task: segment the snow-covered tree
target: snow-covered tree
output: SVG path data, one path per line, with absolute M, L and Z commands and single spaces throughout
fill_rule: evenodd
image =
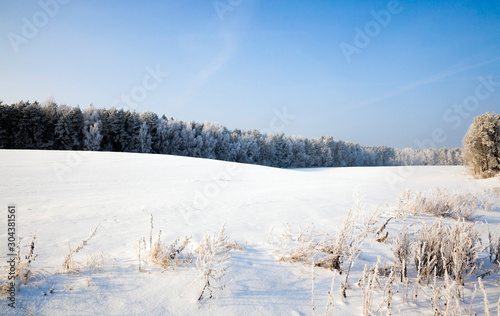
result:
M 99 151 L 101 147 L 101 142 L 103 138 L 101 134 L 102 123 L 100 118 L 99 113 L 92 104 L 83 111 L 84 124 L 83 135 L 84 133 L 83 146 L 83 150 L 92 151 Z
M 162 154 L 170 154 L 170 144 L 172 137 L 172 132 L 169 128 L 168 120 L 166 118 L 162 118 L 158 120 L 157 129 L 157 136 L 156 141 L 153 145 L 153 147 L 157 153 Z
M 151 139 L 151 135 L 149 132 L 149 128 L 146 122 L 143 122 L 139 130 L 138 139 L 139 144 L 141 153 L 150 153 L 152 149 L 151 145 L 152 143 Z
M 55 133 L 56 141 L 58 145 L 58 149 L 67 150 L 82 150 L 83 130 L 83 124 L 84 126 L 83 116 L 82 112 L 78 106 L 73 108 L 68 106 L 63 105 L 58 107 L 59 119 L 56 124 L 55 129 Z
M 475 117 L 472 124 L 469 128 L 463 140 L 464 150 L 464 160 L 467 165 L 473 168 L 475 173 L 491 172 L 495 173 L 500 171 L 500 115 L 496 115 L 493 111 L 493 113 L 488 113 Z
M 139 113 L 139 118 L 142 128 L 142 123 L 146 123 L 147 125 L 149 137 L 151 141 L 151 147 L 149 151 L 148 152 L 154 153 L 158 153 L 159 151 L 159 145 L 158 125 L 160 120 L 159 119 L 157 114 L 148 110 L 147 111 Z

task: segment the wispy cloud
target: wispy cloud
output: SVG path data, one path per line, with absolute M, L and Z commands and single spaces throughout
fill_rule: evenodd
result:
M 226 32 L 228 33 L 220 33 L 224 41 L 224 45 L 217 55 L 212 60 L 206 64 L 206 66 L 193 76 L 193 79 L 189 83 L 183 93 L 174 102 L 178 105 L 183 105 L 189 102 L 197 93 L 210 79 L 213 76 L 231 59 L 237 47 L 237 39 L 234 33 Z
M 357 108 L 376 103 L 400 94 L 414 89 L 418 87 L 431 84 L 445 79 L 451 77 L 455 75 L 469 70 L 478 68 L 495 62 L 500 61 L 500 57 L 496 57 L 482 62 L 464 66 L 464 61 L 453 66 L 444 71 L 440 72 L 429 77 L 424 79 L 413 82 L 390 91 L 384 94 L 379 96 L 349 107 L 350 109 Z

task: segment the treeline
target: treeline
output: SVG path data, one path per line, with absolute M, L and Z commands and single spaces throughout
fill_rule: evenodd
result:
M 462 165 L 461 149 L 427 149 L 421 150 L 405 149 L 401 150 L 383 146 L 379 147 L 367 147 L 339 140 L 334 140 L 331 136 L 315 139 L 279 134 L 262 134 L 258 131 L 230 130 L 218 123 L 206 123 L 186 122 L 167 118 L 148 111 L 139 113 L 122 109 L 98 109 L 91 105 L 85 109 L 56 104 L 52 102 L 42 105 L 36 102 L 32 103 L 22 101 L 16 104 L 8 105 L 0 103 L 0 148 L 11 149 L 82 150 L 167 154 L 214 159 L 286 168 L 318 167 L 369 166 L 411 165 Z

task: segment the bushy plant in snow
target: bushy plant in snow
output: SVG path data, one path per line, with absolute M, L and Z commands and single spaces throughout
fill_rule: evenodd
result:
M 161 238 L 162 231 L 160 229 L 156 240 L 153 243 L 153 230 L 154 226 L 152 213 L 150 215 L 149 249 L 149 251 L 144 237 L 140 239 L 137 247 L 139 259 L 139 271 L 141 271 L 142 260 L 141 254 L 146 252 L 145 258 L 165 269 L 174 268 L 178 266 L 186 265 L 192 262 L 192 254 L 186 250 L 191 241 L 191 237 L 186 237 L 180 242 L 181 238 L 176 238 L 173 242 L 169 244 L 162 241 Z
M 475 228 L 475 224 L 469 224 L 462 220 L 456 222 L 450 226 L 444 226 L 441 218 L 430 225 L 425 224 L 417 233 L 415 244 L 415 264 L 419 282 L 426 278 L 428 284 L 433 272 L 438 276 L 442 276 L 446 273 L 452 276 L 463 284 L 463 274 L 472 273 L 478 264 L 478 257 L 482 250 L 480 242 L 480 234 Z
M 413 241 L 408 230 L 408 227 L 403 223 L 403 227 L 399 230 L 395 239 L 392 244 L 392 249 L 394 256 L 394 268 L 396 273 L 399 273 L 401 282 L 403 282 L 404 277 L 407 277 L 408 265 L 410 263 L 411 255 L 413 252 Z
M 223 290 L 227 284 L 227 282 L 222 281 L 229 271 L 231 266 L 230 263 L 231 255 L 230 251 L 232 247 L 229 242 L 229 238 L 225 234 L 225 227 L 223 225 L 217 234 L 212 235 L 206 234 L 203 238 L 197 250 L 198 255 L 196 263 L 196 266 L 199 272 L 199 277 L 202 286 L 198 300 L 203 302 L 208 299 L 211 300 L 217 295 L 217 292 Z
M 488 196 L 479 193 L 461 192 L 450 192 L 449 190 L 437 188 L 437 189 L 424 192 L 414 192 L 408 189 L 401 191 L 398 197 L 396 209 L 396 213 L 399 217 L 404 216 L 430 215 L 458 219 L 473 220 L 476 211 L 482 210 L 489 211 L 492 207 L 493 202 Z
M 183 241 L 179 244 L 180 239 L 176 238 L 172 244 L 166 244 L 161 241 L 161 230 L 160 230 L 157 238 L 149 252 L 149 256 L 150 260 L 165 269 L 191 263 L 191 254 L 189 253 L 186 255 L 184 257 L 182 253 L 190 243 L 190 237 L 185 237 Z

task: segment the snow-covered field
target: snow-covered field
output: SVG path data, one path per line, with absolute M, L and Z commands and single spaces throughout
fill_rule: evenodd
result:
M 45 151 L 0 150 L 0 265 L 6 265 L 7 228 L 7 204 L 17 204 L 17 232 L 21 238 L 21 253 L 25 255 L 32 235 L 36 231 L 34 271 L 38 271 L 38 282 L 30 282 L 16 293 L 16 314 L 59 315 L 312 315 L 311 288 L 311 267 L 297 263 L 278 262 L 274 252 L 284 223 L 289 222 L 294 232 L 310 223 L 314 224 L 316 231 L 334 234 L 340 221 L 353 205 L 353 193 L 357 188 L 365 193 L 366 212 L 378 205 L 384 212 L 382 219 L 388 218 L 400 190 L 406 187 L 418 191 L 440 187 L 452 190 L 483 191 L 500 186 L 500 179 L 476 180 L 466 176 L 464 167 L 417 167 L 331 168 L 288 170 L 194 158 L 158 155 L 97 152 L 93 153 Z M 143 272 L 138 271 L 137 243 L 143 237 L 149 240 L 149 214 L 154 216 L 154 231 L 162 230 L 162 240 L 169 243 L 177 237 L 192 236 L 194 249 L 205 233 L 216 233 L 222 224 L 226 223 L 226 232 L 231 240 L 246 246 L 246 251 L 232 251 L 232 268 L 227 277 L 231 282 L 211 305 L 197 303 L 201 285 L 197 282 L 187 288 L 198 275 L 195 264 L 165 271 L 152 263 L 143 263 Z M 370 235 L 366 240 L 349 279 L 350 285 L 345 302 L 341 302 L 340 283 L 344 281 L 344 275 L 338 276 L 334 288 L 334 315 L 358 315 L 362 313 L 363 295 L 357 284 L 366 263 L 370 267 L 379 258 L 391 265 L 393 259 L 390 244 L 375 242 Z M 84 263 L 88 255 L 101 251 L 106 259 L 103 271 L 84 271 L 80 274 L 55 274 L 68 252 L 68 243 L 73 248 L 88 236 L 90 229 L 100 223 L 97 233 L 74 259 Z M 333 272 L 316 267 L 314 285 L 316 314 L 323 316 Z M 395 293 L 391 309 L 392 313 L 433 315 L 425 288 L 416 303 L 403 304 L 402 294 Z M 495 312 L 500 290 L 497 273 L 484 278 L 491 310 Z M 499 209 L 479 214 L 493 227 L 500 223 Z M 478 291 L 472 308 L 479 314 L 485 313 L 482 293 Z M 6 299 L 0 301 L 0 315 L 13 313 Z M 392 236 L 403 222 L 401 219 L 392 221 L 387 228 Z M 467 279 L 466 288 L 472 290 L 479 272 Z M 486 232 L 486 225 L 478 223 L 476 229 Z M 432 223 L 433 217 L 423 216 L 418 218 Z M 383 290 L 375 290 L 376 295 L 383 296 Z M 410 217 L 407 222 L 418 220 Z

